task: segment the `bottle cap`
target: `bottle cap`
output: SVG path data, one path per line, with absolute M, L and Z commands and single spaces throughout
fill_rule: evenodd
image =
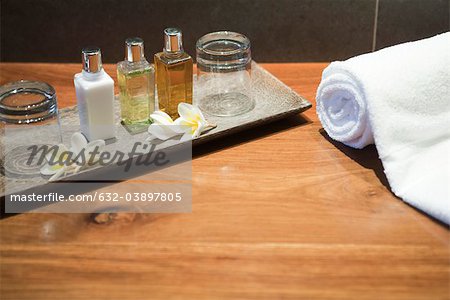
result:
M 182 38 L 182 31 L 176 28 L 166 28 L 164 31 L 164 41 L 165 43 L 164 52 L 174 53 L 175 52 L 181 52 L 183 51 Z
M 135 37 L 134 38 L 130 38 L 126 39 L 125 44 L 125 60 L 129 62 L 135 62 L 140 61 L 144 59 L 144 42 L 141 38 Z
M 96 47 L 87 47 L 83 49 L 82 50 L 82 60 L 83 70 L 89 73 L 96 73 L 101 71 L 102 69 L 102 65 L 101 52 L 100 48 Z

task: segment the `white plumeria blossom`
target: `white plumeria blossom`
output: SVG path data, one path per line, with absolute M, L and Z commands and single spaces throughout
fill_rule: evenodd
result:
M 197 107 L 187 103 L 179 103 L 178 108 L 178 114 L 181 116 L 174 121 L 167 113 L 160 111 L 156 111 L 152 114 L 150 116 L 153 121 L 148 130 L 150 136 L 149 140 L 156 138 L 164 141 L 176 136 L 183 135 L 179 141 L 183 141 L 193 139 L 199 137 L 201 133 L 216 127 L 216 125 L 208 123 L 200 109 Z
M 87 167 L 89 163 L 93 163 L 97 162 L 105 146 L 105 140 L 95 140 L 88 143 L 88 142 L 84 135 L 76 131 L 71 137 L 71 148 L 68 150 L 64 144 L 59 144 L 55 154 L 54 151 L 50 151 L 45 155 L 47 163 L 40 169 L 41 174 L 47 176 L 51 176 L 49 181 L 55 181 L 61 177 L 79 172 L 83 167 Z M 89 153 L 92 153 L 97 147 L 96 156 L 92 157 Z
M 154 122 L 149 126 L 148 131 L 150 135 L 150 139 L 156 138 L 162 140 L 166 140 L 180 134 L 174 130 L 175 124 L 171 117 L 167 113 L 158 110 L 151 114 L 150 117 Z

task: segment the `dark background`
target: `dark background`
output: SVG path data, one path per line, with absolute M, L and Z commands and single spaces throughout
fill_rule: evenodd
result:
M 125 37 L 141 36 L 145 41 L 147 59 L 152 60 L 153 53 L 161 51 L 163 44 L 162 30 L 166 27 L 173 26 L 183 29 L 186 52 L 195 57 L 195 41 L 205 33 L 225 29 L 246 34 L 251 40 L 254 60 L 261 62 L 326 61 L 342 59 L 372 50 L 376 0 L 98 0 L 1 0 L 1 61 L 48 62 L 79 62 L 81 47 L 88 45 L 101 46 L 105 62 L 117 62 L 123 59 Z M 449 0 L 380 0 L 376 41 L 376 49 L 398 43 L 428 37 L 449 30 Z

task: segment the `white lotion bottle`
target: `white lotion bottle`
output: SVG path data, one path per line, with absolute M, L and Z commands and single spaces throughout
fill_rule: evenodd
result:
M 102 66 L 101 51 L 99 47 L 90 47 L 82 49 L 82 59 L 83 69 L 81 73 L 75 74 L 74 79 L 80 123 L 80 127 L 81 131 L 89 141 L 101 139 L 105 140 L 115 137 L 114 97 L 114 81 L 104 70 Z

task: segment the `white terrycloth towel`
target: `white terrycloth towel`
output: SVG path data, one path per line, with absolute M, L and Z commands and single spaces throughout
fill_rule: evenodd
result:
M 387 177 L 393 192 L 405 201 L 447 224 L 450 224 L 450 97 L 449 93 L 450 79 L 450 32 L 415 42 L 397 45 L 372 53 L 361 55 L 342 62 L 333 62 L 324 70 L 317 94 L 317 113 L 324 128 L 330 137 L 354 148 L 362 148 L 370 144 L 375 143 Z

